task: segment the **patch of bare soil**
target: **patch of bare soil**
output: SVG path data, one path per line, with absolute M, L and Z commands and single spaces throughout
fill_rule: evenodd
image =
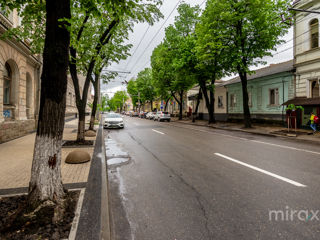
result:
M 68 239 L 69 234 L 75 213 L 76 206 L 79 196 L 80 191 L 71 191 L 66 194 L 66 206 L 63 220 L 55 224 L 52 221 L 54 213 L 54 206 L 49 206 L 42 209 L 33 217 L 24 217 L 28 214 L 26 206 L 27 195 L 8 197 L 0 197 L 0 240 L 14 239 L 29 240 L 47 239 L 49 240 Z M 15 219 L 15 221 L 8 226 L 8 222 L 13 218 L 11 216 L 21 208 L 23 209 Z
M 66 140 L 62 145 L 62 147 L 80 147 L 93 146 L 94 142 L 93 140 L 86 140 L 82 142 L 74 141 L 70 140 Z

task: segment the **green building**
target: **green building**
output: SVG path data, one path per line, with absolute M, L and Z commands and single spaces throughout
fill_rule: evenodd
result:
M 294 97 L 295 92 L 294 73 L 293 60 L 277 64 L 271 64 L 270 66 L 254 71 L 256 72 L 248 76 L 248 85 L 249 105 L 252 119 L 263 121 L 286 121 L 286 113 L 285 108 L 282 104 Z M 241 81 L 239 77 L 230 80 L 224 85 L 227 89 L 228 109 L 228 116 L 229 120 L 236 119 L 243 119 L 243 102 Z

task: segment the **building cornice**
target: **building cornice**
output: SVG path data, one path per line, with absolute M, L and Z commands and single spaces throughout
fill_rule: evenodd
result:
M 8 29 L 12 27 L 13 27 L 13 23 L 6 18 L 1 12 L 0 14 L 0 23 Z
M 320 2 L 317 0 L 316 1 L 312 0 L 298 0 L 300 1 L 296 1 L 293 3 L 293 7 L 299 9 L 305 9 L 306 7 L 308 8 L 313 6 L 315 2 L 319 2 L 318 3 Z
M 297 63 L 294 63 L 294 67 L 296 68 L 297 67 L 305 66 L 311 64 L 320 62 L 320 59 L 318 58 L 310 60 Z
M 303 71 L 296 72 L 296 75 L 301 75 L 302 74 L 316 72 L 320 72 L 320 68 L 315 68 L 311 69 Z M 312 79 L 312 77 L 309 78 Z
M 41 63 L 34 55 L 33 56 L 30 49 L 25 42 L 18 41 L 15 39 L 6 39 L 2 41 L 6 42 L 9 45 L 15 49 L 20 53 L 27 58 L 27 61 L 28 63 L 37 67 L 40 67 Z M 0 35 L 6 31 L 7 31 L 8 28 L 0 21 Z M 2 17 L 1 13 L 0 15 L 0 19 Z

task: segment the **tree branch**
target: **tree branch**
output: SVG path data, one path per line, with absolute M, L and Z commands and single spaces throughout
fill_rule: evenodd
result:
M 80 39 L 85 26 L 85 25 L 89 18 L 88 14 L 88 10 L 87 12 L 86 10 L 85 17 L 81 26 L 77 35 L 77 41 L 81 40 Z

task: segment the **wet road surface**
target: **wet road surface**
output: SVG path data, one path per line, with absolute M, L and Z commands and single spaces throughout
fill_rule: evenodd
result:
M 218 130 L 176 123 L 156 122 L 143 119 L 125 117 L 125 128 L 120 130 L 105 130 L 106 140 L 106 147 L 111 146 L 108 171 L 110 190 L 110 200 L 114 239 L 159 240 L 243 239 L 320 239 L 320 213 L 317 212 L 320 207 L 319 189 L 320 177 L 320 149 L 318 145 L 304 144 L 279 138 L 260 136 L 243 133 Z M 116 146 L 116 150 L 121 156 L 112 155 L 112 144 Z

